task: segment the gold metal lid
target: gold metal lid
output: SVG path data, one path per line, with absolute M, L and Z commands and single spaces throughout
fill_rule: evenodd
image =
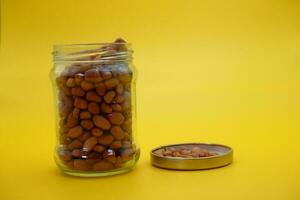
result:
M 156 148 L 151 151 L 151 164 L 157 167 L 166 169 L 183 170 L 193 170 L 208 169 L 222 167 L 231 164 L 233 160 L 233 149 L 227 146 L 218 144 L 193 143 L 192 143 L 185 143 L 181 144 L 175 144 L 163 146 Z M 197 147 L 208 152 L 213 153 L 209 156 L 203 157 L 194 157 L 190 156 L 182 157 L 175 157 L 162 155 L 162 151 L 163 151 L 169 148 L 180 148 L 183 147 L 187 148 Z

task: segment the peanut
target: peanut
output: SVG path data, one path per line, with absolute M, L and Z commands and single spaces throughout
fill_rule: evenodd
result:
M 58 154 L 60 158 L 64 161 L 68 161 L 72 159 L 72 156 L 70 151 L 68 151 L 61 149 L 62 150 L 58 150 Z
M 103 158 L 108 161 L 112 163 L 115 163 L 116 162 L 116 158 L 115 153 L 113 149 L 108 149 L 104 151 L 103 154 Z
M 118 149 L 122 147 L 122 142 L 120 140 L 116 140 L 114 141 L 110 144 L 110 148 L 114 149 Z
M 104 97 L 105 102 L 109 104 L 110 103 L 111 103 L 114 98 L 116 94 L 114 91 L 110 91 L 106 93 Z
M 75 84 L 75 79 L 73 78 L 69 78 L 66 83 L 67 87 L 75 87 L 76 83 Z
M 101 129 L 97 128 L 93 128 L 91 131 L 92 135 L 97 136 L 95 137 L 100 137 L 103 133 L 103 131 Z
M 67 122 L 68 127 L 72 128 L 73 127 L 77 125 L 78 124 L 78 120 L 73 116 L 73 113 L 71 113 L 68 115 Z
M 71 128 L 68 133 L 67 136 L 71 138 L 75 138 L 81 135 L 82 134 L 82 130 L 81 126 L 78 126 Z
M 110 89 L 118 85 L 119 84 L 119 80 L 115 78 L 110 79 L 105 81 L 105 86 L 109 89 Z
M 105 118 L 104 117 L 99 115 L 95 115 L 93 118 L 93 121 L 96 126 L 105 130 L 106 130 L 110 129 L 111 125 L 109 121 Z
M 84 131 L 83 134 L 82 134 L 78 137 L 78 141 L 79 140 L 82 142 L 86 141 L 90 136 L 91 135 L 90 132 L 86 131 Z
M 92 121 L 90 120 L 81 120 L 81 124 L 80 122 L 81 127 L 87 130 L 88 130 L 92 129 L 94 125 Z
M 79 109 L 86 109 L 87 107 L 87 101 L 81 98 L 79 98 L 77 97 L 74 102 L 74 106 Z
M 98 95 L 103 96 L 105 94 L 106 90 L 105 84 L 104 83 L 100 83 L 96 85 L 96 91 Z
M 84 170 L 89 170 L 90 168 L 90 167 L 86 161 L 84 160 L 79 159 L 75 159 L 74 162 L 74 168 L 78 170 L 82 170 L 86 171 Z
M 107 161 L 103 161 L 105 160 L 101 161 L 100 161 L 93 165 L 93 170 L 100 171 L 104 171 L 109 170 L 114 168 L 114 165 L 111 163 Z
M 112 105 L 111 106 L 114 111 L 122 111 L 122 106 L 119 104 L 114 104 Z
M 67 145 L 68 149 L 72 150 L 77 148 L 81 148 L 82 146 L 82 144 L 79 140 L 75 139 L 77 140 L 73 140 L 69 145 L 68 143 L 68 147 Z
M 102 104 L 100 106 L 102 111 L 106 113 L 112 113 L 112 106 L 111 108 L 108 104 L 104 103 L 100 103 Z
M 94 151 L 100 153 L 102 153 L 105 149 L 105 147 L 101 145 L 97 145 L 94 147 Z
M 100 109 L 97 103 L 93 102 L 92 102 L 88 104 L 88 111 L 92 114 L 96 114 L 100 113 Z
M 82 111 L 80 114 L 80 119 L 90 119 L 92 116 L 90 112 L 86 111 Z
M 86 95 L 86 99 L 89 101 L 93 101 L 98 103 L 102 101 L 100 100 L 102 100 L 100 96 L 98 96 L 96 92 L 92 91 L 89 91 Z
M 124 133 L 122 129 L 118 126 L 113 126 L 110 130 L 111 132 L 115 139 L 116 138 L 118 140 L 122 140 L 124 137 Z
M 112 77 L 112 73 L 109 71 L 102 71 L 101 74 L 104 80 L 110 79 Z
M 117 112 L 114 112 L 108 115 L 108 117 L 109 121 L 113 124 L 119 125 L 123 123 L 125 118 L 124 117 L 121 113 Z
M 95 82 L 93 83 L 99 82 L 103 80 L 101 76 L 100 75 L 99 71 L 96 69 L 90 69 L 86 71 L 85 74 L 85 80 L 91 82 Z
M 114 138 L 112 137 L 114 136 L 108 135 L 103 135 L 99 137 L 98 142 L 98 143 L 103 145 L 107 145 L 111 144 Z
M 116 91 L 119 95 L 123 93 L 124 91 L 124 86 L 122 84 L 118 84 L 115 89 Z
M 78 119 L 80 114 L 80 109 L 76 108 L 74 108 L 72 114 L 75 119 Z
M 76 85 L 80 85 L 80 84 L 83 79 L 84 75 L 81 73 L 79 73 L 75 75 L 75 81 Z
M 89 152 L 90 151 L 94 148 L 97 143 L 97 138 L 95 137 L 91 137 L 89 138 L 84 142 L 83 147 L 84 150 Z
M 71 89 L 71 91 L 72 95 L 81 97 L 85 95 L 85 93 L 83 89 L 79 87 L 75 87 Z
M 82 81 L 80 84 L 81 88 L 85 91 L 88 91 L 93 89 L 94 87 L 95 86 L 91 83 L 86 81 Z

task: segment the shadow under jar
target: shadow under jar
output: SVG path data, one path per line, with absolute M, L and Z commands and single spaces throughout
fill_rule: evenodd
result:
M 139 157 L 139 149 L 135 141 L 136 123 L 135 88 L 136 72 L 134 67 L 131 62 L 132 58 L 132 51 L 129 44 L 118 38 L 115 42 L 109 43 L 92 44 L 60 45 L 54 46 L 54 67 L 51 72 L 51 76 L 54 88 L 56 111 L 57 143 L 55 149 L 55 160 L 59 168 L 65 173 L 71 175 L 88 177 L 105 176 L 123 173 L 128 171 L 133 168 Z

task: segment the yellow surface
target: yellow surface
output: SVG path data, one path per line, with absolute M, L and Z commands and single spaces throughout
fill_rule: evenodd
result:
M 273 200 L 300 200 L 300 133 L 300 3 L 296 0 L 263 1 L 259 0 L 245 1 L 241 0 L 215 1 L 203 0 L 186 1 L 167 0 L 163 1 L 65 0 L 40 1 L 35 0 L 1 0 L 1 16 L 0 121 L 0 150 L 1 154 L 0 169 L 0 200 L 104 199 L 108 200 L 123 199 L 133 200 L 176 199 Z M 138 127 L 139 141 L 142 151 L 141 158 L 133 172 L 122 175 L 105 178 L 76 178 L 62 175 L 53 163 L 54 131 L 54 118 L 51 86 L 48 74 L 52 65 L 51 56 L 52 44 L 98 42 L 111 41 L 120 35 L 133 43 L 135 63 L 139 70 L 138 89 Z M 232 146 L 235 151 L 235 162 L 230 166 L 214 170 L 186 172 L 160 170 L 149 165 L 149 150 L 159 145 L 189 141 L 222 143 Z

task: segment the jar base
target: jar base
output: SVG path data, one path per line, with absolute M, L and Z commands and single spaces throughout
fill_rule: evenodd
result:
M 139 158 L 140 154 L 140 151 L 138 150 L 132 160 L 125 164 L 124 167 L 119 168 L 105 171 L 85 171 L 73 169 L 66 168 L 64 165 L 63 166 L 55 156 L 55 159 L 56 163 L 60 170 L 61 171 L 65 174 L 72 176 L 83 177 L 100 177 L 111 176 L 126 173 L 132 170 L 134 167 Z
M 84 177 L 100 177 L 111 176 L 126 173 L 132 170 L 134 168 L 132 167 L 127 167 L 125 168 L 124 168 L 116 170 L 112 170 L 104 172 L 88 172 L 76 170 L 60 169 L 63 173 L 71 176 Z

